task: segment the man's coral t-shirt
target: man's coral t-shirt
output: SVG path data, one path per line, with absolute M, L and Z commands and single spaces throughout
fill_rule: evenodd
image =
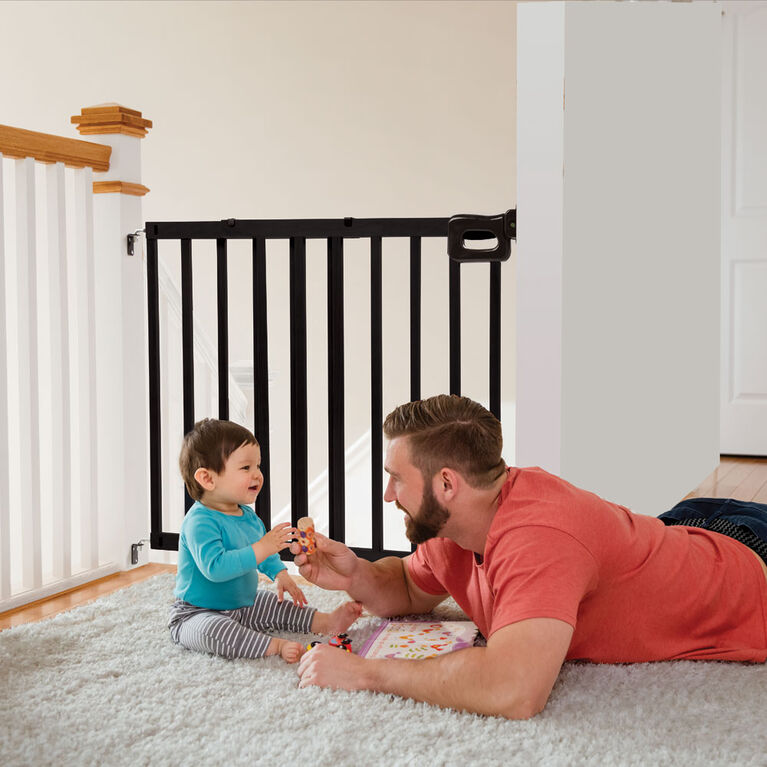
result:
M 488 639 L 499 628 L 530 618 L 556 618 L 574 626 L 574 635 L 566 658 L 605 662 L 635 662 L 671 659 L 718 659 L 763 662 L 767 659 L 767 580 L 755 554 L 744 545 L 725 536 L 696 528 L 664 525 L 658 518 L 635 514 L 537 468 L 511 470 L 500 495 L 499 506 L 488 535 L 483 561 L 447 538 L 435 538 L 419 546 L 408 559 L 409 572 L 416 586 L 429 594 L 450 594 Z

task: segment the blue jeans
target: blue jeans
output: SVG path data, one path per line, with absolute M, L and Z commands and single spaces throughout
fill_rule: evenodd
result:
M 767 543 L 767 504 L 763 504 L 732 499 L 702 498 L 692 498 L 681 502 L 668 511 L 658 516 L 662 520 L 680 521 L 689 519 L 705 521 L 698 525 L 705 529 L 717 520 L 723 520 L 739 527 L 745 527 L 758 538 Z

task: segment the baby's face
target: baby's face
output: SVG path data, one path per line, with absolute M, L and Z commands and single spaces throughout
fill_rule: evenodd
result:
M 250 504 L 254 502 L 263 485 L 263 476 L 260 468 L 261 458 L 260 448 L 254 444 L 240 446 L 230 455 L 221 474 L 216 475 L 216 486 L 214 491 L 220 500 L 231 503 L 242 504 Z

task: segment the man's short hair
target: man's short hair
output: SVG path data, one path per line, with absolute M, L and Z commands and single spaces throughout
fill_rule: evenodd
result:
M 206 418 L 197 422 L 184 438 L 179 458 L 179 468 L 189 495 L 195 500 L 201 500 L 204 491 L 193 475 L 200 468 L 206 468 L 216 473 L 221 473 L 230 455 L 242 445 L 258 444 L 255 436 L 245 427 L 230 421 Z
M 392 411 L 385 419 L 383 428 L 386 438 L 408 437 L 411 461 L 422 473 L 427 484 L 441 468 L 447 467 L 457 471 L 475 488 L 489 487 L 506 469 L 501 454 L 503 442 L 501 424 L 495 416 L 480 404 L 468 398 L 455 395 L 438 395 L 426 399 L 404 404 Z

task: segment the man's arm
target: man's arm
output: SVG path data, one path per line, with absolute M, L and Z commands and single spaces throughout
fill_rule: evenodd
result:
M 366 609 L 375 615 L 386 617 L 398 615 L 428 613 L 449 595 L 431 595 L 417 587 L 411 579 L 407 564 L 409 557 L 388 557 L 372 562 L 360 559 L 357 572 L 347 592 L 351 598 L 361 602 Z
M 422 661 L 402 660 L 369 660 L 337 651 L 333 648 L 320 646 L 305 654 L 299 665 L 300 687 L 315 685 L 353 690 L 365 689 L 394 694 L 454 709 L 515 719 L 528 718 L 540 712 L 545 706 L 569 647 L 573 632 L 571 625 L 556 619 L 536 618 L 521 621 L 500 629 L 491 636 L 486 648 L 469 648 Z
M 388 557 L 372 562 L 359 558 L 344 544 L 316 533 L 317 551 L 310 556 L 300 553 L 297 544 L 291 545 L 291 551 L 296 555 L 294 560 L 302 577 L 325 589 L 346 591 L 353 600 L 360 601 L 367 610 L 376 615 L 387 616 L 428 612 L 448 595 L 431 595 L 418 588 L 410 578 L 407 565 L 408 558 Z

